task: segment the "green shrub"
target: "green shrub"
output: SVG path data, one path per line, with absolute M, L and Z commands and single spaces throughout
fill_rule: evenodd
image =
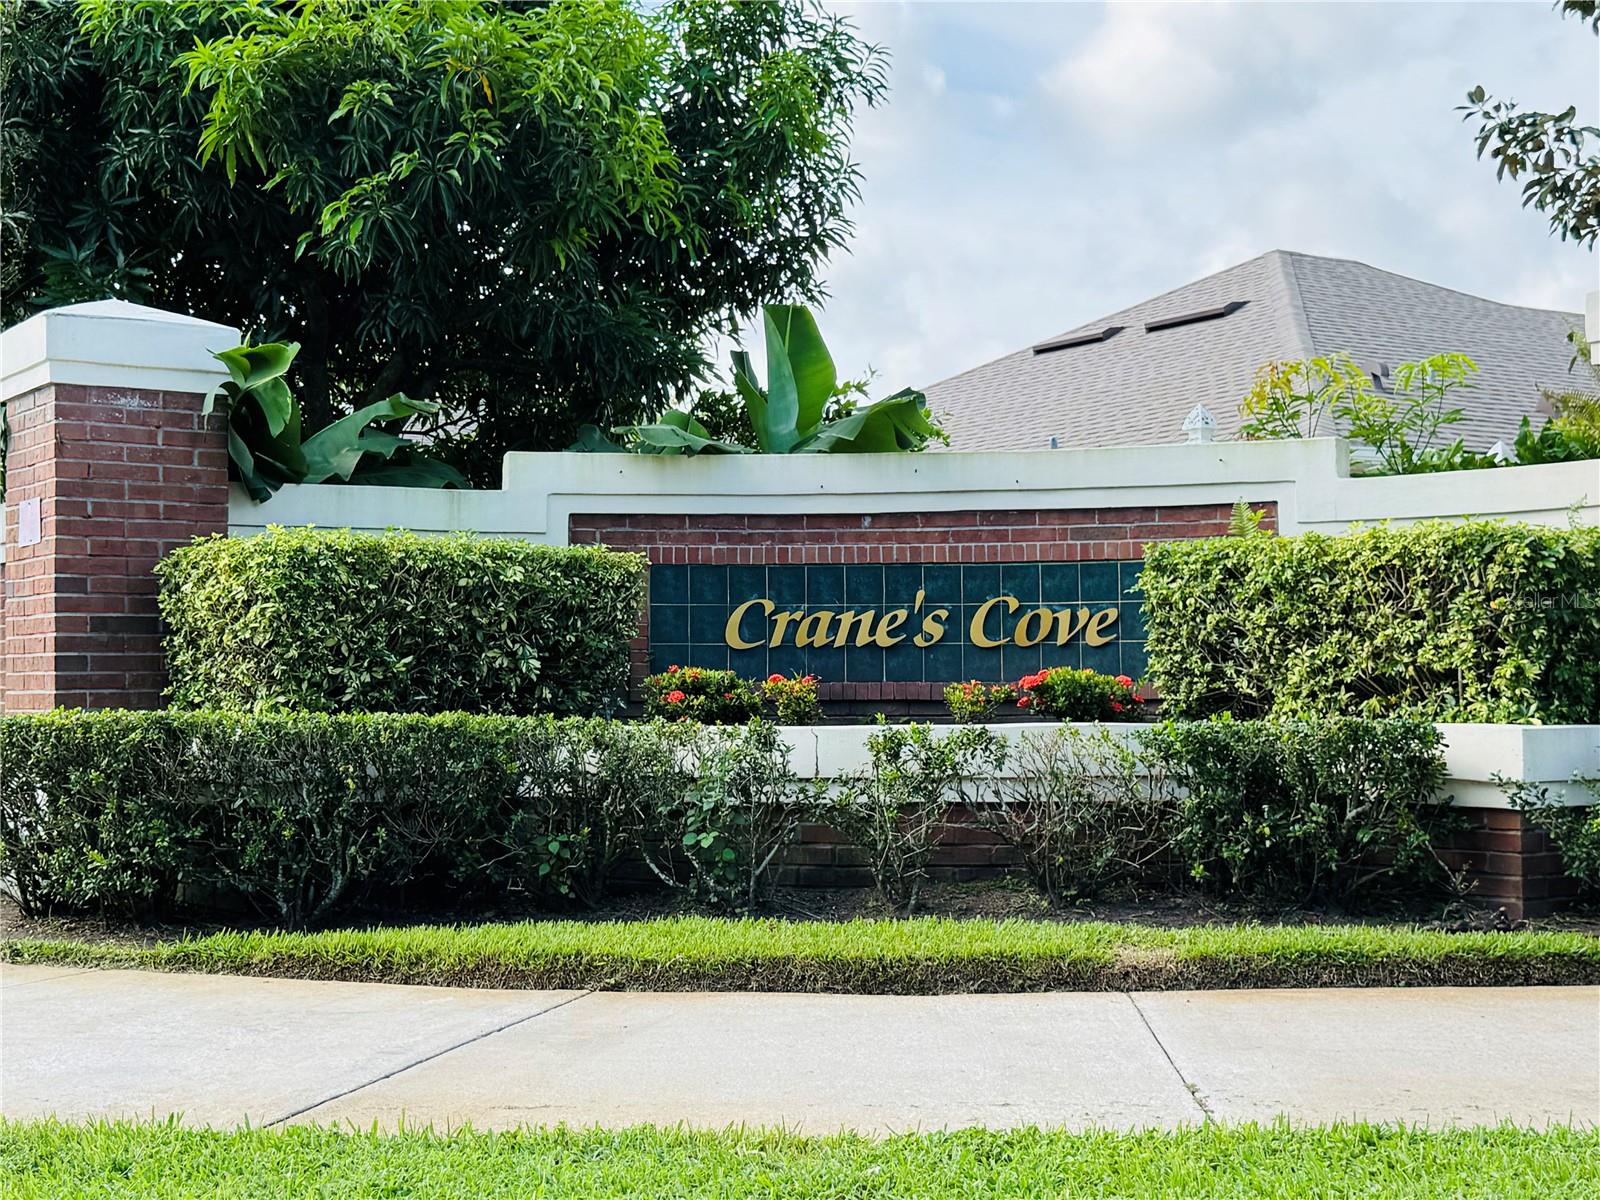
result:
M 453 894 L 522 891 L 537 897 L 594 900 L 604 893 L 611 869 L 680 803 L 689 783 L 685 751 L 698 731 L 691 727 L 532 717 L 89 711 L 0 716 L 0 867 L 25 911 L 86 910 L 125 914 L 242 903 L 289 927 L 316 923 L 374 889 L 396 889 L 422 876 L 441 880 Z
M 1432 799 L 1444 778 L 1441 735 L 1433 724 L 1419 719 L 1334 718 L 1305 721 L 1237 721 L 1224 717 L 1202 722 L 1167 722 L 1146 732 L 1143 744 L 1184 795 L 1172 844 L 1193 879 L 1218 891 L 1272 903 L 1353 902 L 1384 884 L 1442 881 L 1446 873 L 1432 850 L 1433 838 L 1455 822 L 1450 808 Z
M 818 677 L 810 674 L 788 677 L 774 672 L 761 686 L 762 695 L 775 708 L 777 724 L 789 726 L 807 726 L 819 723 L 823 717 L 818 692 Z
M 1016 689 L 1007 684 L 987 684 L 977 680 L 970 680 L 965 682 L 952 683 L 944 688 L 943 697 L 947 710 L 956 721 L 963 724 L 977 724 L 990 720 L 1001 706 L 1016 699 Z
M 897 911 L 912 912 L 952 804 L 970 805 L 977 800 L 977 792 L 1005 763 L 1007 742 L 987 729 L 970 725 L 938 737 L 929 725 L 890 726 L 885 724 L 866 739 L 871 762 L 868 771 L 841 777 L 839 793 L 827 819 L 864 850 L 877 890 Z
M 1522 814 L 1529 823 L 1546 834 L 1560 855 L 1565 873 L 1579 881 L 1586 894 L 1600 894 L 1600 779 L 1575 778 L 1572 785 L 1586 787 L 1596 802 L 1586 805 L 1569 805 L 1551 796 L 1548 786 L 1520 781 L 1506 781 L 1501 784 L 1507 793 L 1511 807 Z
M 1061 721 L 1124 721 L 1136 718 L 1141 702 L 1136 693 L 1134 681 L 1126 675 L 1107 676 L 1086 668 L 1052 667 L 1024 677 L 1017 682 L 1018 705 L 1045 719 Z
M 646 715 L 713 725 L 743 725 L 761 715 L 763 701 L 761 692 L 753 683 L 741 678 L 735 671 L 709 668 L 672 666 L 666 671 L 645 678 L 643 691 Z
M 1006 777 L 998 782 L 992 802 L 973 807 L 975 822 L 1015 849 L 1037 888 L 1054 903 L 1095 895 L 1116 884 L 1162 881 L 1169 872 L 1177 811 L 1175 793 L 1160 762 L 1136 744 L 1132 746 L 1103 727 L 1090 731 L 1067 727 L 1049 731 L 1027 731 L 1011 753 Z
M 1149 674 L 1170 715 L 1190 719 L 1227 711 L 1238 717 L 1418 714 L 1451 721 L 1595 723 L 1600 714 L 1600 528 L 1561 529 L 1489 522 L 1429 522 L 1406 527 L 1382 526 L 1339 536 L 1210 539 L 1149 545 L 1140 577 L 1148 636 Z
M 603 714 L 619 703 L 627 685 L 629 641 L 636 636 L 643 593 L 643 559 L 594 547 L 555 548 L 518 541 L 458 535 L 440 538 L 276 527 L 246 538 L 212 537 L 175 551 L 158 567 L 172 701 L 180 708 L 286 708 L 318 712 L 366 711 Z
M 774 726 L 757 719 L 744 728 L 706 730 L 694 745 L 693 779 L 687 789 L 657 812 L 653 840 L 645 845 L 647 864 L 666 885 L 687 891 L 694 898 L 717 905 L 747 907 L 769 896 L 782 854 L 794 841 L 801 825 L 816 817 L 819 788 L 797 778 L 789 762 L 789 747 L 780 740 Z

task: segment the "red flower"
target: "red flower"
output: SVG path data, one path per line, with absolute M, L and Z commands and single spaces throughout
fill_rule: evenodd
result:
M 773 673 L 767 678 L 767 683 L 772 684 L 781 683 L 785 681 L 785 677 L 781 674 L 777 673 Z
M 730 700 L 733 698 L 733 693 L 729 692 L 724 692 L 724 698 Z
M 685 693 L 680 690 L 674 690 L 665 697 L 666 702 L 670 704 L 677 704 L 682 702 L 687 698 Z
M 1110 706 L 1113 712 L 1120 713 L 1124 710 L 1124 706 L 1120 702 L 1112 701 Z
M 1125 687 L 1132 688 L 1134 683 L 1132 679 L 1125 675 L 1119 675 L 1114 678 L 1117 683 Z
M 1029 707 L 1031 700 L 1030 696 L 1023 695 L 1018 701 L 1018 708 L 1024 708 Z
M 668 673 L 677 673 L 681 668 L 677 665 L 671 665 L 668 669 Z
M 813 674 L 809 674 L 804 677 L 803 682 L 807 684 L 814 684 L 818 682 L 818 677 Z

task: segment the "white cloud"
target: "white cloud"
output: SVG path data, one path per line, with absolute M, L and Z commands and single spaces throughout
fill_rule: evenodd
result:
M 1475 159 L 1471 131 L 1453 109 L 1474 82 L 1543 109 L 1578 102 L 1582 119 L 1595 124 L 1596 39 L 1579 24 L 1526 4 L 1101 6 L 921 3 L 847 6 L 869 39 L 886 44 L 894 56 L 889 104 L 859 116 L 854 151 L 866 174 L 856 238 L 826 272 L 832 296 L 820 320 L 843 373 L 878 367 L 883 390 L 930 382 L 1275 247 L 1345 257 L 1506 302 L 1575 308 L 1597 284 L 1596 256 L 1549 236 L 1544 216 L 1521 208 L 1518 188 Z

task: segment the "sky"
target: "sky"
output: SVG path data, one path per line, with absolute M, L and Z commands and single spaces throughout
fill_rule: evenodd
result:
M 1596 255 L 1550 234 L 1545 215 L 1520 206 L 1520 188 L 1475 158 L 1474 129 L 1454 110 L 1473 84 L 1547 112 L 1575 103 L 1584 122 L 1600 125 L 1600 40 L 1574 19 L 1561 19 L 1547 3 L 1343 3 L 1045 4 L 875 0 L 831 5 L 892 54 L 888 102 L 858 114 L 852 149 L 865 177 L 850 253 L 836 255 L 824 272 L 831 298 L 818 317 L 842 376 L 877 369 L 876 395 L 930 383 L 1273 248 L 1342 257 L 1508 303 L 1581 311 L 1585 292 L 1600 287 Z

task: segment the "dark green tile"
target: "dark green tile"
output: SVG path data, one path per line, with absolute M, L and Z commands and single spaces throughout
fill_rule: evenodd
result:
M 725 605 L 696 604 L 690 606 L 689 641 L 694 644 L 725 643 L 725 627 L 731 610 Z M 757 619 L 761 615 L 746 613 L 748 620 L 746 627 L 753 635 L 760 627 Z M 755 640 L 752 635 L 748 640 Z
M 924 652 L 913 645 L 908 641 L 884 651 L 884 674 L 886 680 L 900 682 L 919 682 L 923 680 Z
M 1081 657 L 1081 643 L 1075 640 L 1064 646 L 1056 646 L 1053 641 L 1049 644 L 1041 647 L 1040 669 L 1048 669 L 1058 667 L 1067 667 L 1078 668 L 1082 666 Z
M 786 645 L 781 647 L 771 648 L 767 651 L 767 673 L 778 673 L 786 675 L 798 675 L 806 673 L 806 652 L 795 647 Z
M 688 603 L 688 579 L 689 567 L 684 565 L 661 565 L 650 568 L 650 598 L 652 603 L 669 604 Z
M 767 571 L 767 595 L 778 607 L 796 609 L 805 605 L 805 568 L 800 566 L 768 566 Z
M 1002 666 L 1006 680 L 1014 682 L 1024 675 L 1034 673 L 1040 669 L 1041 661 L 1041 652 L 1039 646 L 1025 647 L 1008 645 L 1002 648 Z
M 1121 673 L 1120 648 L 1117 642 L 1113 642 L 1097 647 L 1084 644 L 1081 653 L 1081 666 L 1105 674 L 1115 675 Z
M 963 679 L 975 679 L 985 682 L 1001 682 L 1005 680 L 1001 650 L 997 648 L 979 648 L 969 644 L 963 648 Z
M 1146 637 L 1144 615 L 1142 605 L 1136 602 L 1125 602 L 1119 605 L 1120 612 L 1119 619 L 1115 627 L 1120 639 L 1142 640 Z
M 1136 681 L 1141 680 L 1148 670 L 1148 661 L 1144 642 L 1140 641 L 1121 642 L 1121 673 L 1128 675 Z
M 689 600 L 695 604 L 726 604 L 728 599 L 727 582 L 727 567 L 722 565 L 694 565 L 689 568 Z
M 653 642 L 650 649 L 650 673 L 661 673 L 673 666 L 686 665 L 689 656 L 687 644 L 658 643 Z
M 997 564 L 989 565 L 970 564 L 962 566 L 962 599 L 964 604 L 979 603 L 1002 595 L 1001 567 Z
M 815 608 L 844 603 L 844 570 L 843 566 L 823 565 L 807 566 L 806 601 L 808 607 Z
M 767 597 L 767 570 L 766 566 L 741 565 L 727 567 L 728 579 L 728 598 L 730 605 L 736 605 L 746 600 Z
M 919 565 L 888 565 L 883 568 L 884 580 L 884 603 L 889 606 L 910 608 L 914 602 L 918 591 L 923 589 L 923 567 Z
M 882 605 L 884 594 L 884 567 L 877 564 L 848 565 L 845 569 L 845 604 L 855 607 Z
M 650 638 L 652 643 L 661 642 L 675 644 L 683 644 L 689 642 L 689 610 L 687 604 L 658 605 L 654 603 L 650 609 Z
M 1076 604 L 1080 597 L 1079 563 L 1052 563 L 1041 565 L 1041 598 L 1043 602 L 1055 605 Z
M 925 608 L 959 604 L 961 600 L 961 566 L 952 564 L 930 564 L 923 567 L 923 588 L 926 593 Z
M 1137 586 L 1138 577 L 1143 565 L 1142 560 L 1123 562 L 1119 564 L 1119 577 L 1121 589 L 1125 596 L 1138 596 L 1142 595 Z
M 1083 602 L 1100 601 L 1116 601 L 1120 591 L 1117 563 L 1104 562 L 1081 563 L 1081 593 Z
M 818 676 L 820 682 L 838 683 L 845 681 L 845 650 L 831 647 L 809 647 L 805 652 L 805 671 Z
M 925 657 L 923 670 L 925 682 L 946 683 L 964 681 L 961 642 L 947 635 L 946 639 L 924 651 Z
M 685 665 L 692 665 L 712 669 L 728 669 L 728 648 L 724 645 L 690 645 Z
M 765 679 L 770 672 L 768 668 L 768 653 L 766 647 L 762 646 L 751 650 L 731 650 L 728 656 L 729 668 L 737 672 L 741 677 L 754 680 Z
M 1001 586 L 1003 594 L 1014 596 L 1026 605 L 1040 600 L 1040 564 L 1034 563 L 1025 564 L 1008 564 L 1003 566 Z
M 884 677 L 884 650 L 876 646 L 864 647 L 849 646 L 845 650 L 845 681 L 853 683 L 883 682 Z

